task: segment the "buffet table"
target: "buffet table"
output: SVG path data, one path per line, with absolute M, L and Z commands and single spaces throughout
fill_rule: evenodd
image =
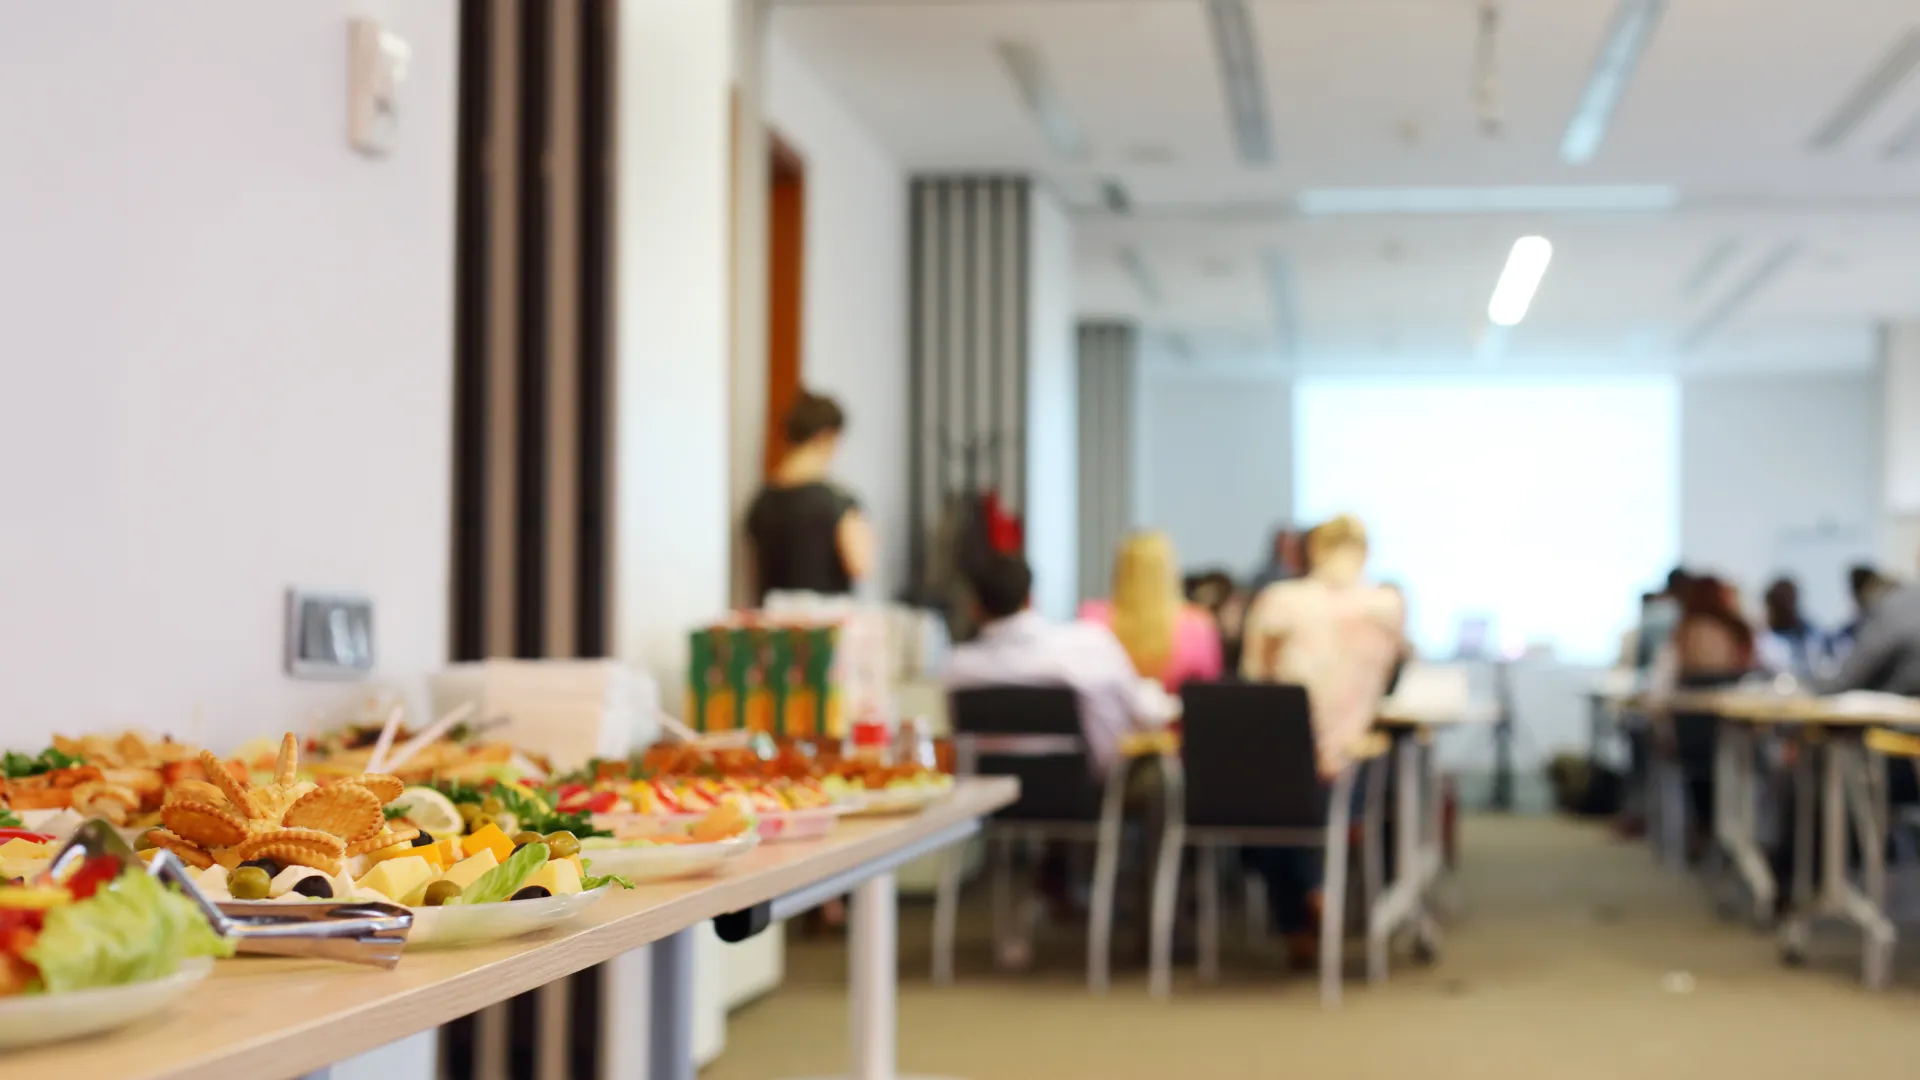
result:
M 52 1074 L 145 1079 L 239 1080 L 299 1076 L 428 1029 L 656 942 L 648 1040 L 654 1080 L 691 1078 L 691 1011 L 684 990 L 694 929 L 709 920 L 757 909 L 778 918 L 790 904 L 824 888 L 856 888 L 853 970 L 855 1057 L 850 1075 L 865 1080 L 891 1080 L 895 986 L 893 869 L 903 860 L 970 836 L 983 817 L 1015 800 L 1018 785 L 1008 778 L 961 781 L 953 795 L 911 817 L 848 819 L 821 841 L 763 844 L 716 877 L 646 885 L 609 896 L 583 916 L 548 933 L 490 945 L 410 952 L 392 972 L 311 961 L 248 958 L 219 962 L 213 976 L 168 1012 L 108 1036 L 8 1054 L 0 1063 L 9 1075 Z

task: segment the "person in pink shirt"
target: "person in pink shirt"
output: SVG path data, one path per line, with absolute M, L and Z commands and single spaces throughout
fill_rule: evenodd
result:
M 1218 680 L 1224 673 L 1220 628 L 1208 612 L 1183 600 L 1175 553 L 1169 539 L 1160 532 L 1136 532 L 1124 539 L 1116 556 L 1111 601 L 1088 601 L 1080 611 L 1081 620 L 1107 626 L 1124 648 L 1136 671 L 1144 678 L 1158 680 L 1168 692 L 1176 694 L 1186 682 Z

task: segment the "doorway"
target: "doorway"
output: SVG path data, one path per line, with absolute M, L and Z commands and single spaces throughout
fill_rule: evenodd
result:
M 784 420 L 802 387 L 802 319 L 804 296 L 806 178 L 804 159 L 791 145 L 770 131 L 768 183 L 768 312 L 767 401 L 764 468 L 769 478 L 788 449 L 784 429 Z

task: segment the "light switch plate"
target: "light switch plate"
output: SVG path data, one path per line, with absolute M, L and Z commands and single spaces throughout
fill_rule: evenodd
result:
M 353 18 L 349 27 L 349 140 L 354 149 L 371 156 L 383 156 L 392 149 L 398 133 L 398 93 L 412 52 L 406 42 L 371 19 Z
M 292 588 L 287 593 L 286 671 L 296 678 L 329 679 L 356 679 L 371 673 L 375 664 L 373 601 L 369 596 Z

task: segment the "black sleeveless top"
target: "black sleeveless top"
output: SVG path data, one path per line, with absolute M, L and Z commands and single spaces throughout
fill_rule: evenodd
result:
M 762 602 L 771 591 L 807 591 L 831 595 L 850 594 L 853 582 L 841 558 L 838 546 L 838 526 L 843 516 L 859 506 L 851 496 L 823 481 L 788 487 L 764 487 L 751 503 L 746 522 L 747 535 L 757 563 L 757 595 Z

